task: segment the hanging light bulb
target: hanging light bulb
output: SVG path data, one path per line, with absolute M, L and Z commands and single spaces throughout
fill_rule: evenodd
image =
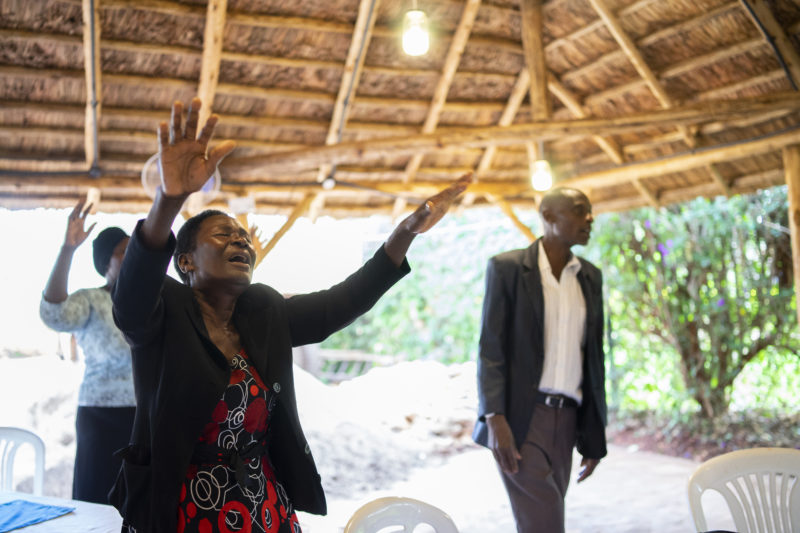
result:
M 545 191 L 551 188 L 553 180 L 550 165 L 548 161 L 544 159 L 539 159 L 534 162 L 531 169 L 531 184 L 534 189 L 538 191 Z
M 428 51 L 430 44 L 427 17 L 423 11 L 415 8 L 405 13 L 403 24 L 402 43 L 403 50 L 407 55 L 414 56 L 424 55 Z

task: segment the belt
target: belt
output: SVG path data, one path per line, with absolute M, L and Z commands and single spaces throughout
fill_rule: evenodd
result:
M 246 474 L 246 464 L 252 460 L 267 455 L 268 451 L 268 439 L 264 439 L 252 443 L 241 450 L 234 449 L 226 450 L 220 450 L 209 447 L 205 447 L 200 445 L 196 447 L 190 461 L 193 464 L 223 464 L 231 467 L 234 471 L 236 480 L 239 486 L 244 489 L 253 484 Z
M 539 391 L 536 396 L 536 402 L 554 408 L 562 408 L 567 407 L 576 408 L 579 406 L 577 401 L 573 398 L 558 394 L 551 394 Z

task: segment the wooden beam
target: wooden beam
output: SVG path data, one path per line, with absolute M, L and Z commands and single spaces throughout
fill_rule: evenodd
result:
M 535 241 L 537 237 L 528 226 L 523 223 L 517 216 L 513 210 L 512 206 L 507 202 L 492 195 L 487 195 L 487 199 L 502 210 L 505 215 L 508 216 L 514 225 L 531 243 Z
M 530 75 L 527 68 L 522 68 L 513 87 L 497 125 L 500 126 L 508 126 L 512 124 L 519 110 L 527 92 L 530 81 Z M 475 177 L 479 180 L 490 168 L 493 160 L 496 154 L 496 146 L 487 146 L 484 151 L 475 170 Z M 467 190 L 459 206 L 469 207 L 475 200 L 476 194 L 470 190 Z
M 740 0 L 745 10 L 768 43 L 772 45 L 780 63 L 785 66 L 787 75 L 796 90 L 800 89 L 800 56 L 791 40 L 775 17 L 768 3 L 764 0 Z
M 613 118 L 587 118 L 578 120 L 535 122 L 502 127 L 498 126 L 479 128 L 452 129 L 444 133 L 424 134 L 406 137 L 391 137 L 326 146 L 246 158 L 227 159 L 223 164 L 230 171 L 254 170 L 266 167 L 294 170 L 318 166 L 323 163 L 335 164 L 372 158 L 389 154 L 412 154 L 422 151 L 434 151 L 443 147 L 458 148 L 484 148 L 488 146 L 511 146 L 538 139 L 547 140 L 566 135 L 608 135 L 655 127 L 669 127 L 707 122 L 732 120 L 756 116 L 761 113 L 771 113 L 781 109 L 790 110 L 800 109 L 800 94 L 792 92 L 770 95 L 766 97 L 715 102 L 712 106 L 706 102 L 665 110 L 659 110 Z
M 783 158 L 784 170 L 788 193 L 789 211 L 789 218 L 793 266 L 793 278 L 795 290 L 796 302 L 800 301 L 800 145 L 794 144 L 783 149 Z M 800 325 L 800 303 L 796 307 L 798 323 Z
M 227 8 L 227 0 L 209 0 L 208 2 L 203 44 L 202 62 L 197 94 L 203 104 L 200 110 L 198 122 L 201 129 L 211 114 L 217 89 L 221 59 Z
M 674 107 L 674 102 L 645 60 L 632 38 L 625 31 L 620 22 L 608 6 L 605 0 L 589 0 L 589 1 L 634 67 L 647 84 L 650 89 L 663 108 L 669 109 Z M 696 141 L 688 129 L 683 126 L 679 126 L 679 130 L 683 136 L 688 146 L 692 148 L 696 146 Z
M 346 124 L 352 100 L 355 97 L 368 47 L 372 36 L 380 0 L 360 0 L 358 14 L 350 45 L 345 63 L 337 97 L 334 107 L 327 137 L 326 144 L 335 144 L 341 140 L 341 132 Z
M 656 160 L 638 164 L 633 164 L 598 172 L 589 173 L 563 180 L 560 184 L 581 189 L 588 189 L 612 186 L 631 181 L 640 177 L 651 176 L 657 176 L 684 171 L 690 169 L 775 151 L 782 149 L 786 146 L 800 142 L 800 128 L 788 132 L 754 140 L 705 150 Z
M 472 29 L 479 8 L 482 0 L 466 0 L 459 23 L 452 40 L 443 66 L 441 75 L 436 86 L 426 118 L 422 128 L 422 134 L 429 134 L 435 131 L 443 111 L 447 97 Z M 405 181 L 408 182 L 412 181 L 421 164 L 425 153 L 415 153 L 407 164 L 405 170 L 406 174 Z M 403 199 L 398 199 L 395 204 L 394 217 L 398 216 L 405 208 Z
M 569 92 L 552 74 L 548 79 L 548 88 L 564 105 L 576 118 L 585 118 L 589 115 L 578 101 L 576 97 Z M 594 141 L 608 156 L 615 164 L 623 164 L 624 160 L 623 153 L 613 139 L 596 135 L 592 136 Z
M 98 124 L 102 109 L 101 96 L 100 31 L 99 10 L 95 0 L 82 0 L 83 28 L 84 67 L 86 82 L 86 103 L 84 133 L 85 159 L 87 167 L 95 171 L 99 166 L 99 149 L 97 137 Z
M 543 40 L 543 27 L 542 0 L 520 0 L 521 32 L 525 61 L 530 74 L 530 89 L 531 115 L 533 120 L 547 120 L 551 114 L 551 107 L 548 92 L 548 76 L 545 58 Z
M 654 193 L 643 184 L 641 179 L 637 178 L 632 180 L 632 184 L 647 201 L 651 207 L 658 208 L 660 207 L 660 203 L 658 198 L 655 193 Z
M 726 179 L 723 177 L 716 164 L 712 163 L 706 166 L 706 168 L 714 182 L 718 184 L 721 191 L 726 197 L 730 198 L 731 194 L 732 194 L 730 186 Z
M 360 0 L 358 13 L 343 71 L 336 100 L 333 107 L 332 116 L 326 138 L 326 145 L 332 145 L 340 142 L 357 90 L 367 51 L 373 32 L 380 0 Z M 316 220 L 317 215 L 324 206 L 325 195 L 318 195 L 311 204 L 310 213 L 312 220 Z M 332 166 L 328 164 L 321 164 L 317 174 L 317 181 L 321 183 L 331 174 Z
M 289 230 L 300 216 L 304 214 L 316 196 L 314 193 L 308 193 L 297 205 L 280 228 L 276 232 L 269 241 L 263 248 L 262 255 L 262 259 L 276 246 L 279 241 Z

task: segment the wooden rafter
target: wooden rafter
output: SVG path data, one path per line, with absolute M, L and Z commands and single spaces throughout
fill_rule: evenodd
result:
M 606 0 L 589 0 L 589 1 L 634 67 L 647 84 L 650 89 L 663 108 L 668 109 L 674 107 L 674 102 L 645 60 L 632 38 L 626 32 L 617 18 L 606 3 Z M 690 149 L 696 145 L 696 141 L 687 128 L 678 127 Z
M 442 73 L 437 84 L 422 130 L 422 134 L 429 134 L 435 131 L 444 108 L 448 93 L 468 40 L 479 8 L 482 0 L 466 0 L 459 23 L 452 40 L 442 69 Z M 423 152 L 413 154 L 405 169 L 406 174 L 405 181 L 409 182 L 413 181 L 415 175 L 421 164 L 424 154 Z M 405 202 L 399 198 L 395 203 L 394 216 L 398 215 L 405 207 Z
M 355 25 L 343 72 L 326 139 L 326 144 L 331 145 L 339 142 L 350 112 L 352 102 L 355 97 L 366 55 L 377 17 L 377 11 L 380 0 L 361 0 Z M 311 204 L 311 218 L 315 219 L 324 204 L 324 195 L 319 195 Z M 331 171 L 331 164 L 321 164 L 317 176 L 318 183 L 324 181 Z
M 287 219 L 284 223 L 275 233 L 265 246 L 263 248 L 261 258 L 265 257 L 276 246 L 279 241 L 289 230 L 297 220 L 301 216 L 305 213 L 313 201 L 316 195 L 315 193 L 307 193 L 303 199 L 298 203 L 289 215 Z
M 91 170 L 98 170 L 100 157 L 97 136 L 98 127 L 102 108 L 100 95 L 102 94 L 101 87 L 100 38 L 100 29 L 99 12 L 95 0 L 82 0 L 83 29 L 84 66 L 86 85 L 86 101 L 84 135 L 85 154 L 86 166 Z
M 795 289 L 796 301 L 800 302 L 800 145 L 797 144 L 783 148 L 783 159 L 785 178 L 788 191 L 789 213 L 789 219 L 793 264 L 793 276 Z M 797 308 L 798 325 L 800 323 L 800 304 Z
M 571 94 L 552 74 L 548 79 L 548 88 L 565 106 L 576 118 L 587 118 L 589 115 L 574 95 Z M 622 152 L 613 139 L 606 137 L 596 135 L 591 138 L 605 152 L 614 163 L 621 164 L 625 161 Z
M 786 146 L 800 142 L 800 128 L 788 132 L 745 142 L 715 148 L 711 148 L 698 152 L 679 155 L 638 164 L 633 164 L 598 172 L 588 173 L 564 180 L 563 184 L 582 189 L 588 189 L 611 186 L 629 182 L 636 178 L 658 176 L 700 167 L 778 150 Z
M 527 68 L 523 68 L 518 75 L 517 80 L 507 100 L 506 105 L 500 118 L 497 123 L 498 126 L 508 126 L 512 124 L 516 115 L 520 108 L 528 89 L 530 81 L 530 75 Z M 489 146 L 484 149 L 483 153 L 475 170 L 476 177 L 479 181 L 489 170 L 496 153 L 496 146 Z M 460 206 L 470 206 L 475 200 L 476 194 L 469 189 L 465 194 Z
M 545 59 L 543 40 L 543 27 L 542 0 L 520 0 L 521 32 L 525 60 L 530 76 L 530 89 L 531 115 L 533 120 L 547 120 L 551 114 L 551 107 L 548 95 L 548 74 Z
M 494 145 L 502 146 L 518 145 L 533 139 L 547 140 L 568 134 L 587 135 L 611 135 L 634 130 L 655 127 L 670 127 L 707 122 L 733 120 L 770 113 L 780 110 L 797 110 L 800 106 L 800 93 L 782 93 L 760 98 L 717 102 L 711 107 L 706 102 L 665 110 L 659 110 L 620 117 L 536 122 L 499 127 L 451 129 L 444 133 L 424 134 L 402 137 L 391 137 L 344 143 L 332 146 L 324 146 L 226 161 L 226 169 L 243 171 L 255 170 L 265 166 L 295 170 L 327 162 L 338 163 L 389 154 L 398 155 L 437 150 L 443 147 L 457 148 L 483 148 Z
M 780 62 L 784 65 L 794 87 L 800 90 L 800 57 L 792 42 L 776 18 L 765 0 L 740 0 L 746 11 L 766 40 L 773 45 Z
M 530 242 L 534 242 L 538 237 L 531 231 L 529 227 L 520 220 L 514 211 L 512 206 L 506 201 L 493 195 L 490 194 L 485 197 L 493 204 L 500 208 L 507 217 L 511 220 L 514 225 Z
M 222 49 L 227 9 L 227 0 L 208 0 L 207 13 L 204 35 L 201 70 L 197 93 L 203 104 L 200 110 L 198 123 L 202 126 L 211 114 L 218 83 Z
M 673 24 L 655 32 L 649 33 L 635 41 L 636 48 L 641 49 L 651 46 L 668 37 L 675 34 L 688 34 L 692 31 L 696 31 L 704 24 L 731 11 L 741 9 L 737 0 L 733 0 L 718 7 L 702 13 L 696 17 Z M 612 65 L 627 58 L 621 47 L 605 54 L 582 66 L 568 72 L 562 78 L 562 82 L 567 83 L 574 79 L 581 79 L 599 66 L 606 65 Z M 659 77 L 662 79 L 681 73 L 667 74 L 667 71 L 661 71 Z M 617 18 L 623 18 L 628 10 L 624 8 L 617 13 Z M 603 19 L 599 18 L 597 22 L 603 25 Z M 646 83 L 642 77 L 640 83 Z

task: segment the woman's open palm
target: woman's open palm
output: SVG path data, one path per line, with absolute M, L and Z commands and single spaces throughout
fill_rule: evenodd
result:
M 182 124 L 183 105 L 180 101 L 173 104 L 169 126 L 166 122 L 159 123 L 158 134 L 160 153 L 159 162 L 163 193 L 168 196 L 186 196 L 201 189 L 208 179 L 212 176 L 221 160 L 235 148 L 234 141 L 224 141 L 209 152 L 207 147 L 219 118 L 214 114 L 210 117 L 198 135 L 199 110 L 202 104 L 200 98 L 194 98 L 189 107 L 184 128 Z

